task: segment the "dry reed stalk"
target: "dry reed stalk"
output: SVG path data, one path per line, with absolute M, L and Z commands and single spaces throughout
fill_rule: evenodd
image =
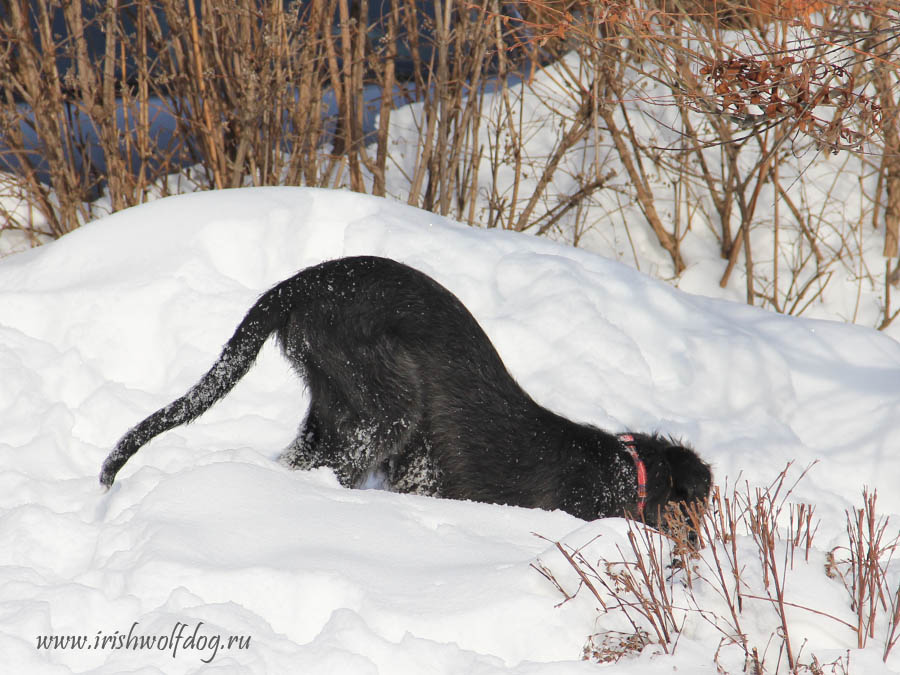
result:
M 715 487 L 706 508 L 668 514 L 668 534 L 662 535 L 629 520 L 628 546 L 615 561 L 602 558 L 594 563 L 586 557 L 585 547 L 573 551 L 554 541 L 566 564 L 579 575 L 579 588 L 587 588 L 600 603 L 600 613 L 621 612 L 633 628 L 633 633 L 602 632 L 591 636 L 584 650 L 587 657 L 607 663 L 635 650 L 621 648 L 635 636 L 644 634 L 668 653 L 674 652 L 683 624 L 693 613 L 723 634 L 714 660 L 719 663 L 721 649 L 735 644 L 741 648 L 748 672 L 765 672 L 765 652 L 752 645 L 742 626 L 746 601 L 764 602 L 774 609 L 774 622 L 770 638 L 779 648 L 775 671 L 824 673 L 827 665 L 835 672 L 847 672 L 848 662 L 845 657 L 823 665 L 814 654 L 803 656 L 803 645 L 798 649 L 792 639 L 791 611 L 801 611 L 831 621 L 856 634 L 860 649 L 875 635 L 874 628 L 879 608 L 885 611 L 884 661 L 900 638 L 900 590 L 888 591 L 886 569 L 900 543 L 900 536 L 886 539 L 888 519 L 876 516 L 876 494 L 863 490 L 863 507 L 847 513 L 848 559 L 838 561 L 832 551 L 826 573 L 843 578 L 858 623 L 851 623 L 828 612 L 790 600 L 786 591 L 798 548 L 807 560 L 817 527 L 812 506 L 790 502 L 794 490 L 813 465 L 804 469 L 796 480 L 789 479 L 790 464 L 766 487 L 723 490 Z M 710 588 L 726 603 L 727 615 L 721 617 L 701 607 L 695 594 L 702 587 Z M 549 567 L 539 561 L 535 567 L 558 588 L 567 602 L 579 594 L 564 591 Z M 738 557 L 737 539 L 749 537 L 756 549 L 755 560 Z M 748 567 L 757 564 L 763 587 L 755 592 L 744 579 Z M 677 574 L 688 608 L 677 607 L 673 593 Z M 638 650 L 650 642 L 644 638 Z

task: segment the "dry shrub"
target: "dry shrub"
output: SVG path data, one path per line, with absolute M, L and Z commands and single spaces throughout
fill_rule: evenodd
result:
M 646 631 L 639 629 L 632 634 L 616 631 L 608 631 L 602 634 L 590 635 L 584 648 L 582 656 L 583 660 L 593 661 L 599 663 L 615 663 L 626 656 L 638 654 L 651 642 L 650 636 Z
M 672 263 L 671 275 L 677 276 L 685 266 L 680 243 L 690 227 L 708 227 L 716 233 L 726 263 L 720 282 L 724 288 L 738 268 L 745 278 L 746 300 L 784 313 L 803 314 L 822 296 L 834 275 L 854 278 L 861 288 L 880 288 L 880 315 L 872 324 L 885 329 L 899 313 L 890 295 L 900 279 L 897 242 L 900 229 L 900 121 L 895 93 L 898 85 L 896 0 L 859 4 L 823 1 L 753 3 L 734 0 L 626 0 L 597 3 L 532 0 L 530 31 L 535 42 L 565 42 L 591 64 L 575 79 L 579 88 L 598 100 L 596 167 L 583 172 L 582 187 L 604 174 L 600 168 L 612 150 L 627 176 L 629 195 Z M 845 153 L 830 185 L 806 185 L 804 175 L 820 153 Z M 883 230 L 884 274 L 879 278 L 863 254 L 870 230 Z M 858 183 L 859 209 L 845 191 L 848 173 Z M 615 203 L 604 207 L 606 223 L 619 217 Z M 857 321 L 860 306 L 846 308 L 847 319 Z M 642 127 L 656 127 L 660 135 L 635 132 Z
M 846 511 L 846 529 L 849 545 L 833 548 L 829 553 L 826 570 L 829 576 L 840 578 L 849 595 L 851 608 L 856 616 L 857 647 L 864 648 L 869 639 L 875 637 L 876 618 L 880 612 L 888 612 L 890 627 L 884 653 L 885 660 L 896 641 L 895 634 L 897 630 L 897 608 L 888 590 L 886 570 L 900 543 L 900 533 L 891 537 L 887 536 L 889 519 L 878 515 L 876 510 L 877 490 L 870 493 L 863 489 L 863 507 Z M 899 585 L 894 597 L 900 592 Z
M 654 644 L 666 653 L 675 652 L 683 626 L 690 621 L 707 623 L 719 636 L 719 645 L 713 658 L 721 672 L 726 672 L 725 654 L 736 647 L 742 655 L 744 672 L 848 673 L 849 654 L 824 664 L 815 654 L 804 654 L 805 641 L 797 641 L 793 628 L 798 612 L 841 627 L 855 634 L 858 648 L 881 633 L 884 637 L 882 656 L 885 662 L 898 640 L 897 605 L 900 589 L 890 589 L 886 573 L 899 539 L 886 537 L 888 519 L 875 515 L 876 495 L 864 491 L 864 506 L 846 514 L 849 545 L 830 552 L 824 574 L 843 580 L 856 623 L 796 599 L 791 580 L 793 574 L 807 574 L 817 525 L 812 516 L 813 506 L 791 502 L 791 495 L 810 467 L 791 480 L 789 463 L 770 485 L 752 490 L 749 485 L 723 490 L 716 487 L 705 509 L 674 517 L 664 535 L 629 520 L 627 535 L 628 546 L 615 558 L 589 556 L 589 545 L 574 549 L 553 541 L 566 566 L 576 572 L 578 588 L 567 588 L 545 559 L 533 565 L 568 601 L 587 591 L 599 605 L 598 623 L 611 616 L 622 618 L 631 626 L 630 632 L 612 628 L 590 635 L 584 649 L 585 658 L 603 662 L 617 661 Z M 704 604 L 703 598 L 718 598 L 714 607 Z M 769 635 L 761 633 L 760 625 L 768 625 Z
M 191 165 L 192 189 L 282 184 L 352 188 L 384 195 L 391 110 L 411 100 L 423 101 L 425 112 L 416 167 L 409 179 L 408 201 L 443 213 L 463 209 L 477 184 L 471 179 L 479 157 L 470 144 L 479 123 L 479 97 L 485 76 L 497 72 L 500 83 L 523 52 L 507 49 L 509 30 L 486 16 L 491 0 L 471 5 L 438 4 L 434 18 L 423 18 L 415 0 L 392 0 L 374 26 L 369 24 L 369 3 L 344 0 L 275 3 L 240 0 L 209 1 L 140 0 L 103 4 L 81 0 L 60 4 L 52 0 L 5 0 L 0 7 L 0 162 L 14 173 L 15 183 L 46 223 L 46 234 L 59 237 L 98 214 L 96 201 L 102 196 L 113 211 L 168 193 L 167 174 Z M 102 54 L 91 53 L 88 36 L 99 34 Z M 174 121 L 174 129 L 158 129 L 160 115 Z M 398 73 L 400 51 L 412 67 Z M 366 121 L 377 115 L 379 122 L 373 130 Z M 391 95 L 370 96 L 374 87 Z

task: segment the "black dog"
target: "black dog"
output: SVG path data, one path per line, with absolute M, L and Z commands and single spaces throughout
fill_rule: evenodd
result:
M 375 476 L 394 491 L 566 511 L 583 519 L 628 515 L 656 524 L 668 506 L 706 499 L 712 478 L 709 468 L 692 450 L 658 435 L 612 435 L 594 427 L 574 423 L 540 406 L 514 382 L 486 334 L 458 298 L 425 274 L 395 261 L 373 257 L 351 257 L 327 262 L 304 270 L 266 292 L 248 312 L 210 370 L 186 394 L 129 430 L 104 462 L 99 482 L 110 487 L 119 469 L 143 445 L 162 432 L 195 419 L 229 391 L 246 374 L 269 335 L 276 332 L 284 353 L 307 383 L 312 401 L 299 434 L 282 459 L 299 470 L 322 466 L 332 468 L 343 485 L 357 488 Z

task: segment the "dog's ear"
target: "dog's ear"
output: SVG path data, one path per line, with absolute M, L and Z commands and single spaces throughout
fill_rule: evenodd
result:
M 702 461 L 692 449 L 676 445 L 666 449 L 665 457 L 669 464 L 671 473 L 674 496 L 675 500 L 684 501 L 705 500 L 709 495 L 712 479 L 711 471 L 708 464 Z

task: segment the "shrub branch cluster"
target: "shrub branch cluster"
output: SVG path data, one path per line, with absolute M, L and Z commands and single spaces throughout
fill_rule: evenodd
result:
M 865 648 L 875 640 L 882 645 L 880 653 L 885 662 L 900 639 L 898 604 L 900 587 L 892 588 L 887 573 L 900 542 L 899 535 L 890 536 L 889 519 L 876 515 L 877 493 L 863 489 L 863 506 L 846 511 L 846 546 L 836 547 L 821 557 L 812 546 L 818 526 L 812 506 L 791 501 L 791 495 L 810 467 L 789 481 L 790 464 L 765 488 L 715 488 L 706 508 L 670 515 L 666 535 L 629 520 L 626 548 L 618 548 L 615 557 L 590 555 L 596 539 L 576 549 L 554 541 L 552 549 L 561 554 L 565 565 L 557 566 L 538 560 L 533 566 L 563 595 L 563 602 L 573 601 L 580 593 L 589 593 L 598 604 L 597 624 L 610 626 L 588 637 L 583 657 L 600 662 L 613 662 L 653 646 L 665 653 L 674 653 L 685 625 L 698 622 L 711 626 L 720 639 L 714 658 L 720 671 L 728 673 L 727 656 L 735 647 L 740 652 L 745 673 L 849 673 L 849 655 L 823 664 L 814 653 L 804 653 L 806 642 L 795 633 L 799 617 L 817 618 L 847 631 L 856 647 Z M 847 612 L 839 614 L 797 599 L 795 579 L 811 574 L 810 559 L 824 558 L 822 576 L 840 582 L 846 592 Z M 566 566 L 576 572 L 577 585 L 562 581 Z M 620 629 L 623 615 L 631 630 Z

